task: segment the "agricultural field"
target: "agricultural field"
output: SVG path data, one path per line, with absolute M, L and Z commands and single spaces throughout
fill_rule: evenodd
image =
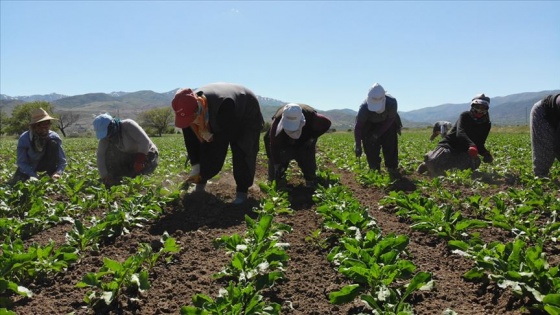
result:
M 369 172 L 364 158 L 354 157 L 352 132 L 325 134 L 318 142 L 319 187 L 307 189 L 297 165 L 289 169 L 287 190 L 280 191 L 266 181 L 267 165 L 264 149 L 260 150 L 255 184 L 250 190 L 248 202 L 239 206 L 231 205 L 236 190 L 229 157 L 222 172 L 208 184 L 206 193 L 196 193 L 182 183 L 191 169 L 185 165 L 185 151 L 181 135 L 152 138 L 160 150 L 160 164 L 153 175 L 135 178 L 108 189 L 99 182 L 95 161 L 96 140 L 92 138 L 63 139 L 69 164 L 60 181 L 43 178 L 9 187 L 5 183 L 15 171 L 16 139 L 0 138 L 0 314 L 437 314 L 560 314 L 560 220 L 560 168 L 556 161 L 549 179 L 532 176 L 530 138 L 527 129 L 494 127 L 486 144 L 494 156 L 494 164 L 483 164 L 478 171 L 452 171 L 437 179 L 414 173 L 424 154 L 437 144 L 428 140 L 432 129 L 404 130 L 399 140 L 400 170 L 404 177 L 392 181 L 386 172 Z

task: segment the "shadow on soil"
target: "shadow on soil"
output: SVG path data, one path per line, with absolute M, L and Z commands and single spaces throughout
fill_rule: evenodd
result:
M 229 203 L 223 201 L 218 197 L 206 192 L 184 194 L 181 204 L 175 206 L 171 212 L 166 215 L 161 217 L 160 220 L 151 227 L 150 233 L 160 234 L 166 231 L 171 234 L 178 230 L 185 232 L 197 230 L 202 227 L 215 228 L 225 228 L 245 223 L 245 215 L 254 218 L 257 216 L 253 211 L 253 207 L 258 207 L 260 201 L 250 198 L 244 203 L 240 205 L 236 205 Z

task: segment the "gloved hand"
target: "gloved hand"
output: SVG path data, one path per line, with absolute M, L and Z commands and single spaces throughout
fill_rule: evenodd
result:
M 277 181 L 276 182 L 276 188 L 281 190 L 285 188 L 286 188 L 287 183 L 286 176 L 286 168 L 284 167 L 280 164 L 275 164 L 274 167 L 274 176 L 273 180 Z
M 145 154 L 141 153 L 137 153 L 135 157 L 134 166 L 134 170 L 136 174 L 141 173 L 144 169 L 146 165 L 147 156 Z
M 116 182 L 116 180 L 110 175 L 108 175 L 102 178 L 102 180 L 103 184 L 107 186 L 111 186 L 115 184 Z
M 492 162 L 493 164 L 493 157 L 490 152 L 486 152 L 488 153 L 484 154 L 483 158 L 483 162 L 491 164 Z
M 355 149 L 355 153 L 356 157 L 361 157 L 363 152 L 362 151 L 362 150 L 361 146 L 356 146 Z
M 476 158 L 478 155 L 478 150 L 476 146 L 471 146 L 470 148 L 469 146 L 468 153 L 471 157 Z
M 186 181 L 188 182 L 186 183 L 199 183 L 201 179 L 200 170 L 200 164 L 197 164 L 193 165 L 188 177 Z

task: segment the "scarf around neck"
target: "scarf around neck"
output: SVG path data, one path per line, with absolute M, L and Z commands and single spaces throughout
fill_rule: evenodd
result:
M 470 116 L 471 116 L 476 124 L 480 124 L 487 123 L 490 121 L 488 113 L 481 117 L 477 118 L 473 112 L 471 111 L 469 111 Z
M 210 127 L 209 120 L 209 114 L 207 100 L 203 94 L 202 96 L 197 96 L 199 106 L 197 115 L 195 119 L 191 125 L 191 129 L 193 130 L 200 142 L 213 142 L 213 134 Z
M 112 122 L 110 123 L 108 127 L 106 139 L 118 148 L 121 149 L 123 148 L 122 137 L 122 124 L 120 119 L 118 118 L 113 118 Z
M 41 152 L 45 149 L 47 141 L 48 135 L 48 134 L 44 137 L 39 136 L 36 134 L 34 132 L 31 128 L 29 132 L 30 134 L 30 138 L 33 150 L 37 152 Z

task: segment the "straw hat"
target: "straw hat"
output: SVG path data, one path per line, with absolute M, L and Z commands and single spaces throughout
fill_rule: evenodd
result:
M 50 120 L 58 120 L 58 119 L 51 117 L 46 111 L 41 108 L 36 108 L 31 111 L 31 119 L 30 124 L 35 124 L 43 121 Z

